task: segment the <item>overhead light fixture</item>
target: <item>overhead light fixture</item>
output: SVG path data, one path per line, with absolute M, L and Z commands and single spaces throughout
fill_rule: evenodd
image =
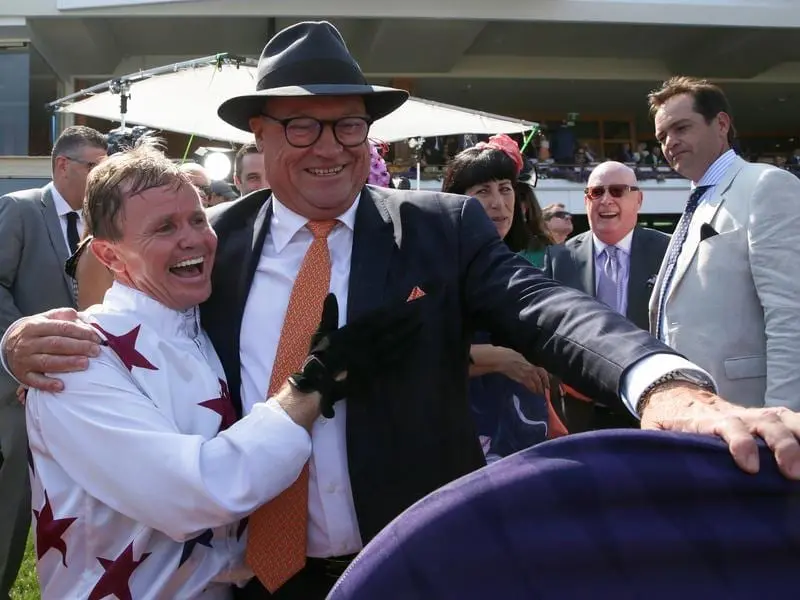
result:
M 211 147 L 202 147 L 197 149 L 195 155 L 199 157 L 203 166 L 207 171 L 211 180 L 226 180 L 231 176 L 233 163 L 230 156 L 235 151 L 229 148 Z

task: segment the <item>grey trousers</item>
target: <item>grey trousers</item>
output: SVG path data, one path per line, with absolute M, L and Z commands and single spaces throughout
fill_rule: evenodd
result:
M 0 465 L 0 600 L 7 600 L 17 576 L 24 553 L 31 519 L 31 506 L 28 464 L 28 446 L 25 422 L 25 408 L 17 402 L 16 395 L 0 398 L 0 455 L 3 461 Z

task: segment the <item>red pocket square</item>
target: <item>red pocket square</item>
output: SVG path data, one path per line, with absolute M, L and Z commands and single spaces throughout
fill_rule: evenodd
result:
M 425 296 L 426 294 L 419 286 L 415 286 L 412 290 L 410 294 L 407 299 L 407 302 L 410 302 Z

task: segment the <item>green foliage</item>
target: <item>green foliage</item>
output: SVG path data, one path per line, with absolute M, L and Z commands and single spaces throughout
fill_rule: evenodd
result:
M 12 589 L 10 594 L 11 600 L 40 600 L 41 597 L 36 572 L 36 565 L 35 554 L 32 537 L 29 535 L 25 554 L 21 568 L 15 585 Z

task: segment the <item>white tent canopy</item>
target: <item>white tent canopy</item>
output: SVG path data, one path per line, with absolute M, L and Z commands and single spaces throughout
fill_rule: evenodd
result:
M 50 106 L 58 111 L 117 121 L 121 121 L 121 94 L 110 91 L 122 83 L 129 91 L 125 124 L 143 125 L 155 129 L 196 135 L 215 140 L 240 143 L 252 142 L 252 134 L 234 128 L 217 117 L 217 107 L 225 100 L 233 96 L 251 93 L 256 87 L 256 68 L 252 60 L 219 55 L 164 67 L 116 79 L 53 102 Z M 413 97 L 398 110 L 374 123 L 369 134 L 374 139 L 392 143 L 414 137 L 428 137 L 471 133 L 480 134 L 514 133 L 527 131 L 535 127 L 535 123 L 476 111 Z

